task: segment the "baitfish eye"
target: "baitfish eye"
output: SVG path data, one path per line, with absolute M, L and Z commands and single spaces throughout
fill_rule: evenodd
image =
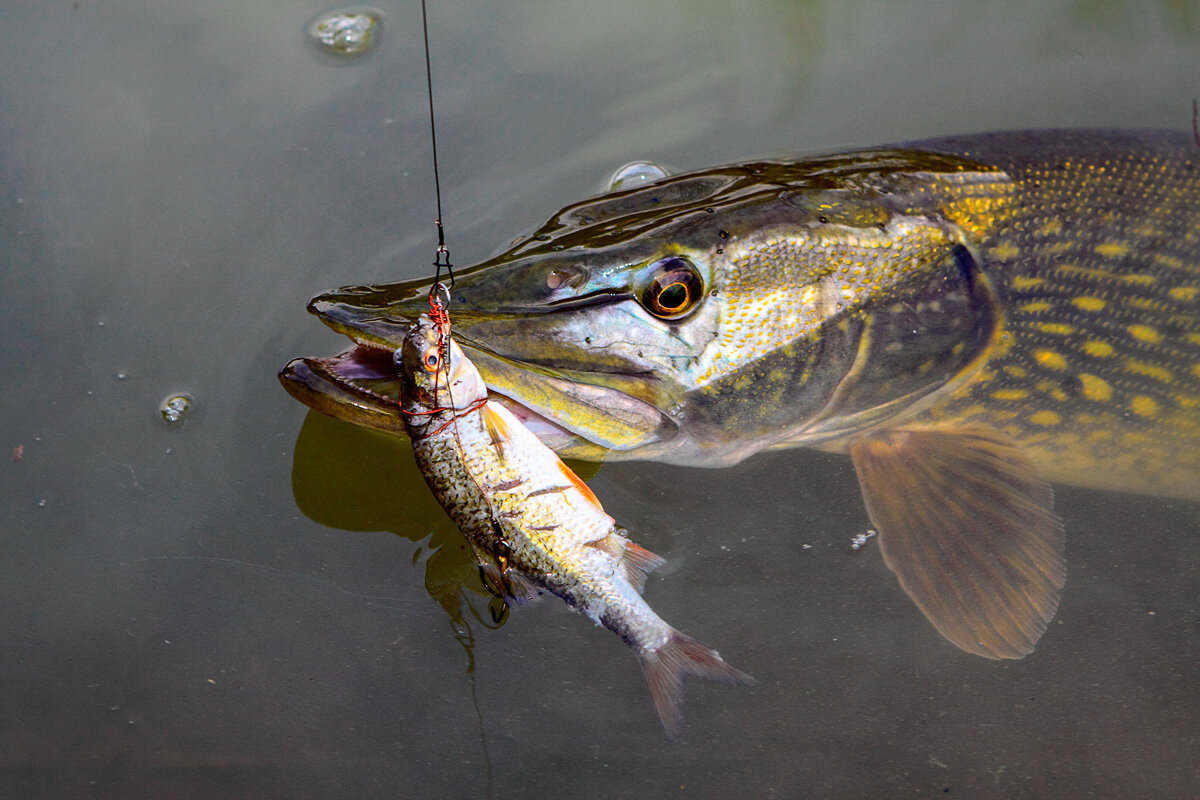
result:
M 677 319 L 689 313 L 699 302 L 703 291 L 703 283 L 695 267 L 683 258 L 669 257 L 656 262 L 651 269 L 649 282 L 641 293 L 641 303 L 653 315 L 662 319 Z
M 440 363 L 440 355 L 437 349 L 434 349 L 427 352 L 423 359 L 423 362 L 426 370 L 431 372 L 436 371 Z

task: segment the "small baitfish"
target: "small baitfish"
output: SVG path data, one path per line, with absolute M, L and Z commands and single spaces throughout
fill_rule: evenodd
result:
M 1054 509 L 1050 482 L 1200 500 L 1200 151 L 1191 135 L 1171 131 L 1015 131 L 954 137 L 791 160 L 764 160 L 692 172 L 572 204 L 501 254 L 459 275 L 453 294 L 457 336 L 495 395 L 560 454 L 593 459 L 647 459 L 694 466 L 727 466 L 764 449 L 809 446 L 850 456 L 886 563 L 937 630 L 960 648 L 990 658 L 1019 658 L 1031 652 L 1056 610 L 1065 579 L 1064 528 Z M 280 374 L 291 394 L 316 409 L 374 428 L 403 432 L 386 359 L 421 310 L 428 282 L 345 288 L 313 298 L 309 310 L 360 346 L 333 359 L 297 359 Z
M 504 407 L 488 402 L 487 389 L 479 373 L 445 328 L 423 315 L 405 338 L 396 359 L 400 370 L 402 410 L 419 468 L 435 496 L 475 548 L 481 565 L 507 598 L 519 600 L 547 591 L 618 635 L 638 657 L 657 712 L 668 734 L 679 735 L 683 680 L 695 676 L 732 684 L 752 684 L 752 678 L 726 664 L 716 651 L 683 634 L 661 619 L 640 595 L 648 574 L 664 560 L 629 540 L 581 479 Z

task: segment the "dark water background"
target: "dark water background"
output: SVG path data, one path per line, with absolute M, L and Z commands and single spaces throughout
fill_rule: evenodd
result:
M 448 523 L 412 468 L 407 446 L 311 415 L 281 391 L 274 374 L 291 356 L 332 353 L 343 345 L 303 311 L 311 294 L 340 285 L 420 276 L 431 261 L 433 205 L 418 5 L 385 2 L 385 43 L 375 55 L 342 67 L 314 57 L 303 24 L 324 5 L 306 2 L 38 2 L 6 3 L 0 45 L 0 797 L 831 797 L 1191 798 L 1200 793 L 1200 509 L 1194 504 L 1062 487 L 1057 502 L 1068 528 L 1070 576 L 1059 613 L 1034 655 L 1020 662 L 994 664 L 945 644 L 897 587 L 874 546 L 852 554 L 848 541 L 868 525 L 847 459 L 805 451 L 765 455 L 722 472 L 639 464 L 607 465 L 590 481 L 610 512 L 671 564 L 646 590 L 655 609 L 761 681 L 753 690 L 690 684 L 682 741 L 663 737 L 634 661 L 617 639 L 552 601 L 521 609 L 492 631 Z M 684 169 L 761 156 L 1013 127 L 1188 127 L 1200 85 L 1200 11 L 1191 3 L 537 2 L 483 0 L 430 5 L 446 221 L 456 263 L 472 263 L 564 204 L 592 193 L 614 167 L 642 157 Z M 164 426 L 155 407 L 167 393 L 191 391 L 197 410 L 181 428 Z M 457 632 L 443 606 L 462 614 L 474 642 Z

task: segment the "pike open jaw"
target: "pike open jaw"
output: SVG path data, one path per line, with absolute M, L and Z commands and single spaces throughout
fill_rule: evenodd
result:
M 394 433 L 403 433 L 404 425 L 400 412 L 400 377 L 395 361 L 395 349 L 360 341 L 334 356 L 321 358 L 313 357 L 298 358 L 288 363 L 280 373 L 281 383 L 294 398 L 316 410 L 360 425 Z M 511 398 L 489 389 L 489 400 L 501 403 L 545 443 L 554 450 L 579 440 L 578 436 Z

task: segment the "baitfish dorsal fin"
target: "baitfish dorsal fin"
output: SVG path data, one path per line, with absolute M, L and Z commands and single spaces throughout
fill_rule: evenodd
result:
M 497 451 L 502 458 L 507 456 L 508 448 L 515 438 L 515 429 L 507 415 L 495 405 L 489 403 L 483 405 L 478 412 Z
M 1064 529 L 1053 509 L 1052 491 L 1028 458 L 1005 435 L 985 427 L 959 430 L 888 430 L 853 443 L 850 448 L 869 516 L 879 531 L 882 556 L 905 590 L 941 634 L 963 650 L 992 659 L 1016 659 L 1029 654 L 1056 611 L 1065 576 Z

